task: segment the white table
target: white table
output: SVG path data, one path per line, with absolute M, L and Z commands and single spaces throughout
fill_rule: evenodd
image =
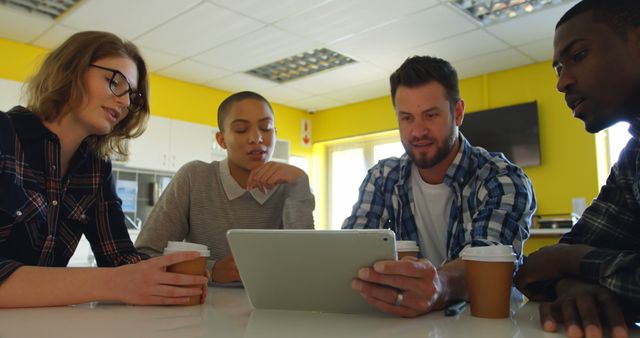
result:
M 363 315 L 267 310 L 253 310 L 242 288 L 215 288 L 211 287 L 206 304 L 195 306 L 136 306 L 102 303 L 93 303 L 63 307 L 0 310 L 0 337 L 18 338 L 23 337 L 178 337 L 183 338 L 200 337 L 259 338 L 282 337 L 311 338 L 320 337 L 381 337 L 472 337 L 476 338 L 491 337 L 562 337 L 563 335 L 543 332 L 539 326 L 537 304 L 533 303 L 526 304 L 514 298 L 510 319 L 484 319 L 471 317 L 468 307 L 456 317 L 445 317 L 442 311 L 411 319 L 397 318 L 380 313 Z M 640 331 L 633 329 L 631 337 L 640 337 Z

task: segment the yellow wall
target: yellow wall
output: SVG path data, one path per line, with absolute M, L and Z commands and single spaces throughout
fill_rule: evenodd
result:
M 544 62 L 527 66 L 461 80 L 461 94 L 465 100 L 468 112 L 531 101 L 538 101 L 542 160 L 542 165 L 524 169 L 533 181 L 539 205 L 538 214 L 565 214 L 571 212 L 571 197 L 584 197 L 589 201 L 596 196 L 598 190 L 596 167 L 596 144 L 594 136 L 585 132 L 582 122 L 574 119 L 564 104 L 562 97 L 555 89 L 555 77 L 548 62 Z M 382 97 L 309 115 L 301 110 L 274 104 L 279 138 L 291 141 L 291 154 L 312 158 L 311 173 L 318 204 L 316 218 L 317 224 L 324 224 L 324 158 L 325 148 L 321 141 L 326 141 L 395 129 L 397 125 L 389 97 Z M 215 126 L 217 105 L 230 93 L 155 75 L 151 75 L 151 114 Z M 37 66 L 46 50 L 0 38 L 0 48 L 3 52 L 0 64 L 0 78 L 24 82 Z M 302 147 L 300 120 L 308 117 L 312 120 L 314 148 Z
M 4 39 L 0 38 L 0 51 L 3 51 L 0 55 L 0 78 L 23 82 L 30 76 L 40 63 L 42 55 L 47 51 L 41 48 L 30 46 Z
M 153 115 L 213 126 L 217 126 L 217 106 L 231 93 L 207 87 L 151 74 L 150 79 L 150 101 L 151 111 Z M 36 70 L 47 50 L 0 38 L 0 50 L 2 50 L 0 65 L 0 78 L 24 82 Z M 278 131 L 278 138 L 290 141 L 291 149 L 291 154 L 310 158 L 313 148 L 303 147 L 301 141 L 302 136 L 301 125 L 301 119 L 308 118 L 309 114 L 301 110 L 281 105 L 274 104 L 273 108 L 276 115 L 276 127 Z
M 534 234 L 528 239 L 526 241 L 523 248 L 523 254 L 528 255 L 538 250 L 543 247 L 556 244 L 559 242 L 561 235 L 536 235 Z
M 562 97 L 555 89 L 555 76 L 548 61 L 462 80 L 460 81 L 461 94 L 466 103 L 467 113 L 480 110 L 533 101 L 538 101 L 542 165 L 524 169 L 532 180 L 538 201 L 538 215 L 571 213 L 571 198 L 576 197 L 584 197 L 588 201 L 594 198 L 598 192 L 595 137 L 585 131 L 582 122 L 573 118 Z M 319 112 L 313 115 L 314 133 L 314 141 L 319 142 L 389 130 L 398 127 L 390 98 L 386 97 Z M 325 200 L 324 186 L 315 186 L 316 199 L 321 203 Z M 314 148 L 314 159 L 323 158 L 324 148 L 317 144 Z

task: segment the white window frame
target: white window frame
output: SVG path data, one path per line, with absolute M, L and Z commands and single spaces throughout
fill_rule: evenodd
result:
M 326 218 L 329 229 L 339 229 L 342 224 L 333 224 L 333 204 L 331 203 L 334 192 L 332 187 L 335 173 L 333 173 L 333 152 L 359 148 L 363 150 L 365 165 L 366 170 L 375 165 L 374 160 L 374 146 L 382 144 L 400 142 L 399 132 L 396 130 L 395 130 L 335 141 L 331 142 L 326 148 L 326 163 L 325 172 L 327 173 L 326 188 L 325 186 L 326 196 L 325 204 L 326 206 Z M 360 184 L 366 175 L 366 171 L 359 178 L 355 177 L 352 179 L 358 180 Z M 353 200 L 351 206 L 357 202 Z M 397 154 L 398 157 L 403 154 Z

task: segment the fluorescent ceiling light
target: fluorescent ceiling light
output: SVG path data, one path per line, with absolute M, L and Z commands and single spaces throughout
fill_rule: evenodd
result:
M 0 4 L 6 6 L 38 14 L 47 16 L 53 19 L 60 17 L 64 13 L 68 11 L 74 5 L 82 0 L 0 0 Z
M 451 0 L 450 2 L 456 7 L 462 10 L 484 25 L 488 25 L 497 22 L 505 21 L 560 4 L 571 0 Z
M 346 56 L 325 48 L 321 48 L 291 56 L 248 71 L 246 73 L 279 83 L 283 83 L 292 80 L 297 79 L 319 72 L 356 62 L 357 61 Z

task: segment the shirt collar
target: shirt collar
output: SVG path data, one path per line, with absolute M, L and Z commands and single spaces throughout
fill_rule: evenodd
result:
M 229 200 L 233 200 L 238 198 L 242 196 L 246 193 L 248 193 L 262 206 L 271 196 L 275 191 L 275 189 L 268 190 L 266 193 L 261 192 L 259 189 L 255 188 L 250 191 L 247 191 L 239 185 L 235 179 L 231 175 L 228 163 L 228 159 L 226 158 L 219 163 L 220 176 L 224 192 Z
M 445 175 L 444 181 L 447 185 L 451 186 L 458 182 L 458 184 L 463 183 L 467 175 L 468 171 L 467 167 L 468 168 L 473 167 L 471 161 L 473 160 L 471 156 L 472 152 L 472 146 L 466 139 L 460 131 L 459 135 L 460 141 L 460 146 L 457 154 L 452 163 L 448 169 Z
M 634 138 L 639 139 L 640 139 L 640 117 L 634 117 L 630 122 L 629 132 Z
M 17 134 L 20 136 L 22 142 L 41 139 L 45 136 L 50 137 L 57 138 L 53 133 L 46 128 L 39 117 L 35 115 L 25 108 L 21 106 L 16 106 L 8 112 L 12 117 L 13 124 Z
M 21 142 L 25 143 L 32 142 L 41 142 L 46 138 L 59 144 L 58 136 L 45 127 L 41 119 L 26 108 L 21 106 L 16 106 L 9 111 L 13 119 L 13 123 L 16 133 L 20 138 Z M 74 163 L 83 162 L 89 154 L 89 147 L 85 139 L 80 145 L 72 159 L 70 169 L 74 168 Z

